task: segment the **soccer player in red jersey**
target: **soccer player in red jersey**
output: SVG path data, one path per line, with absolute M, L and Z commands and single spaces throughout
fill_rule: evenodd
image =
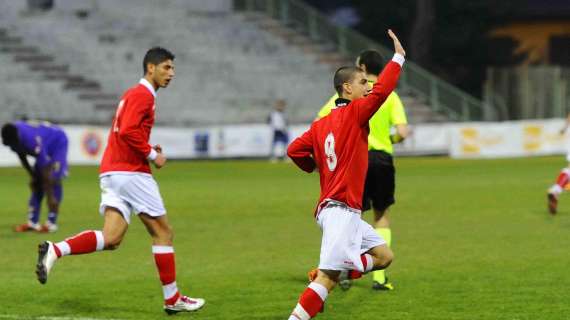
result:
M 337 70 L 334 76 L 334 86 L 340 98 L 336 100 L 336 106 L 328 116 L 314 122 L 308 131 L 291 143 L 288 149 L 288 155 L 298 167 L 309 173 L 318 168 L 320 176 L 321 193 L 315 214 L 317 222 L 323 232 L 318 274 L 301 296 L 288 320 L 304 320 L 314 318 L 323 308 L 324 302 L 328 294 L 342 278 L 355 279 L 368 272 L 387 268 L 393 259 L 393 253 L 385 242 L 361 216 L 364 183 L 368 165 L 368 148 L 369 120 L 395 88 L 404 62 L 405 52 L 392 30 L 387 31 L 393 41 L 395 49 L 393 60 L 387 64 L 370 92 L 367 86 L 367 79 L 363 70 L 357 67 L 343 67 Z
M 119 104 L 109 133 L 108 142 L 100 167 L 100 185 L 102 192 L 101 196 L 100 213 L 105 217 L 102 231 L 91 230 L 82 232 L 61 242 L 53 243 L 47 240 L 39 245 L 39 253 L 36 271 L 38 279 L 42 284 L 46 283 L 48 275 L 55 262 L 62 256 L 84 254 L 102 250 L 114 250 L 119 246 L 128 228 L 132 212 L 138 216 L 150 234 L 153 243 L 152 250 L 162 286 L 164 298 L 164 310 L 169 314 L 185 311 L 194 311 L 200 309 L 206 302 L 202 299 L 188 297 L 180 294 L 176 283 L 175 256 L 172 242 L 173 234 L 166 215 L 166 211 L 156 182 L 151 173 L 149 162 L 153 162 L 158 170 L 166 164 L 166 158 L 160 145 L 150 146 L 149 139 L 155 116 L 155 101 L 158 88 L 166 88 L 174 76 L 174 55 L 164 48 L 156 47 L 147 51 L 143 61 L 144 76 L 137 85 L 126 91 Z
M 561 193 L 568 190 L 568 185 L 570 181 L 570 150 L 568 148 L 566 158 L 568 162 L 568 166 L 562 169 L 559 174 L 554 184 L 548 189 L 547 196 L 547 205 L 549 212 L 553 215 L 557 214 L 558 200 Z M 564 126 L 560 129 L 560 134 L 564 135 L 570 126 L 570 112 L 567 116 Z

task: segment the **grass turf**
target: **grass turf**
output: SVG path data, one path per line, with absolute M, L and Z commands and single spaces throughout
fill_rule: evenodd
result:
M 357 282 L 349 292 L 335 290 L 327 300 L 325 313 L 318 315 L 320 319 L 565 319 L 570 313 L 568 301 L 570 254 L 570 199 L 562 195 L 560 212 L 555 218 L 546 214 L 545 191 L 565 162 L 560 158 L 545 158 L 463 161 L 440 158 L 406 158 L 397 160 L 397 202 L 391 212 L 395 260 L 388 273 L 396 288 L 393 292 L 372 292 L 370 275 Z M 206 308 L 189 317 L 197 319 L 286 319 L 306 285 L 306 272 L 318 263 L 320 231 L 311 216 L 319 191 L 317 175 L 308 175 L 288 164 L 271 164 L 261 161 L 219 161 L 215 162 L 172 162 L 156 174 L 175 234 L 178 285 L 185 294 L 207 298 Z M 134 218 L 123 243 L 118 251 L 66 257 L 57 263 L 45 287 L 36 282 L 34 271 L 37 244 L 44 239 L 59 240 L 86 229 L 100 229 L 103 221 L 97 212 L 99 197 L 97 167 L 71 167 L 71 175 L 66 181 L 59 230 L 56 234 L 16 234 L 11 231 L 12 225 L 24 222 L 28 194 L 26 173 L 20 168 L 0 168 L 2 203 L 0 273 L 0 319 L 33 318 L 159 319 L 166 316 L 161 309 L 162 295 L 150 248 L 151 243 L 140 221 Z

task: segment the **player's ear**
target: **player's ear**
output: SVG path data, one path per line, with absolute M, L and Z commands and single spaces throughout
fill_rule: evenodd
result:
M 343 91 L 348 94 L 351 94 L 352 92 L 352 88 L 350 84 L 351 83 L 343 83 Z
M 154 74 L 155 68 L 157 66 L 152 63 L 148 63 L 147 66 L 147 73 L 152 74 Z

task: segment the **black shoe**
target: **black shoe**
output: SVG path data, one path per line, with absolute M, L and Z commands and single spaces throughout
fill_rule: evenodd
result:
M 385 279 L 387 280 L 383 283 L 380 283 L 376 281 L 373 281 L 372 288 L 373 290 L 384 291 L 390 291 L 394 290 L 394 288 L 393 284 L 388 281 L 388 278 Z
M 558 201 L 557 196 L 551 193 L 548 193 L 547 196 L 547 200 L 548 208 L 549 212 L 553 215 L 557 213 L 557 205 Z

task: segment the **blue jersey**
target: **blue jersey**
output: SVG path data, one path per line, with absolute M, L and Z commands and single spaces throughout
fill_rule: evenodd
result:
M 20 146 L 26 154 L 36 158 L 35 169 L 41 169 L 49 165 L 53 165 L 54 174 L 60 177 L 66 174 L 67 168 L 67 158 L 68 140 L 63 130 L 59 127 L 46 122 L 21 121 L 17 121 L 13 123 L 18 130 L 19 140 Z

